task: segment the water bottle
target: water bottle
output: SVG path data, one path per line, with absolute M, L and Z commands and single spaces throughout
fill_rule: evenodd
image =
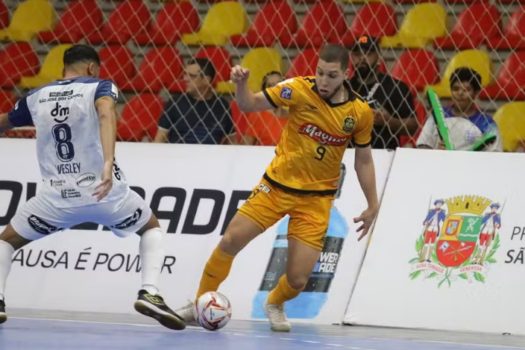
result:
M 326 302 L 331 283 L 334 277 L 345 239 L 349 231 L 348 225 L 344 217 L 334 204 L 331 209 L 328 229 L 323 249 L 304 290 L 299 296 L 286 303 L 286 314 L 288 318 L 312 319 L 317 317 Z M 260 287 L 253 301 L 252 318 L 258 319 L 267 318 L 263 309 L 263 304 L 267 298 L 270 291 L 276 287 L 281 276 L 285 274 L 286 270 L 288 247 L 287 235 L 289 220 L 289 216 L 285 216 L 277 228 L 277 236 L 273 246 L 273 251 Z M 337 192 L 334 198 L 339 198 L 341 193 L 346 171 L 345 165 L 341 163 L 341 174 Z

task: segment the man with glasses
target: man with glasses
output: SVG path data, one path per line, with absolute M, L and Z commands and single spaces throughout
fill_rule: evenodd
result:
M 212 62 L 205 58 L 191 59 L 186 65 L 184 75 L 186 92 L 178 96 L 173 96 L 166 104 L 158 125 L 159 127 L 154 142 L 163 143 L 208 144 L 219 144 L 224 142 L 227 135 L 233 131 L 233 123 L 230 115 L 229 104 L 225 99 L 218 97 L 213 87 L 216 72 Z

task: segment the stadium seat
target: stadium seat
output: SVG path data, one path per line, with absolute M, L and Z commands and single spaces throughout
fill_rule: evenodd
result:
M 340 43 L 344 35 L 347 30 L 347 26 L 344 13 L 342 7 L 336 2 L 320 2 L 312 6 L 304 16 L 298 31 L 294 34 L 285 33 L 280 40 L 281 45 L 288 48 L 293 47 L 305 48 L 322 46 L 325 42 Z
M 343 45 L 349 47 L 353 44 L 355 40 L 363 35 L 369 35 L 378 38 L 385 36 L 392 36 L 396 34 L 397 30 L 397 18 L 394 9 L 389 4 L 383 3 L 365 3 L 357 12 L 348 31 L 342 39 Z
M 183 66 L 182 59 L 178 50 L 173 47 L 165 46 L 164 47 L 154 48 L 149 51 L 145 56 L 138 69 L 138 73 L 129 83 L 125 84 L 121 87 L 122 91 L 144 92 L 142 91 L 157 93 L 164 87 L 170 86 L 179 81 L 183 71 Z
M 438 1 L 436 0 L 393 0 L 391 1 L 395 4 L 402 4 L 411 5 L 423 3 L 435 3 Z
M 439 76 L 440 70 L 438 61 L 434 54 L 430 51 L 422 49 L 412 49 L 404 52 L 397 60 L 391 72 L 391 76 L 406 83 L 414 94 L 425 89 L 426 86 L 435 84 L 440 80 Z
M 8 113 L 14 106 L 16 101 L 12 93 L 9 91 L 4 90 L 0 89 L 0 113 Z
M 232 87 L 232 84 L 226 84 L 230 79 L 231 68 L 233 64 L 231 56 L 228 50 L 220 47 L 206 47 L 198 51 L 195 57 L 198 58 L 208 58 L 213 64 L 216 71 L 216 75 L 215 79 L 214 84 L 218 93 L 224 94 L 225 93 L 232 93 L 235 91 Z
M 416 117 L 419 125 L 417 132 L 415 133 L 413 137 L 406 135 L 402 135 L 400 138 L 400 147 L 411 147 L 415 148 L 417 140 L 427 119 L 428 115 L 425 105 L 418 100 L 419 99 L 414 99 L 414 105 L 416 113 Z
M 273 46 L 276 40 L 280 40 L 283 34 L 292 35 L 297 31 L 297 18 L 293 10 L 289 4 L 285 2 L 267 3 L 256 14 L 252 25 L 247 32 L 241 35 L 235 35 L 230 38 L 232 45 L 239 47 L 249 47 L 251 48 L 263 46 Z
M 525 6 L 520 6 L 511 15 L 505 28 L 502 34 L 496 37 L 490 38 L 486 41 L 486 48 L 500 50 L 520 50 L 525 49 Z
M 45 59 L 39 72 L 36 76 L 23 76 L 21 79 L 19 84 L 21 88 L 31 89 L 42 86 L 55 80 L 63 78 L 63 57 L 65 50 L 72 46 L 71 44 L 61 44 L 50 50 Z
M 140 45 L 146 45 L 150 44 L 159 45 L 175 45 L 181 38 L 183 34 L 194 32 L 198 30 L 200 21 L 199 14 L 191 2 L 173 2 L 165 5 L 158 13 L 150 29 L 146 32 L 141 33 L 134 38 L 135 42 Z
M 435 3 L 424 3 L 413 6 L 405 16 L 399 32 L 393 36 L 383 37 L 381 40 L 381 46 L 387 48 L 423 48 L 434 41 L 435 38 L 444 36 L 447 32 L 446 23 L 447 17 L 447 13 L 445 9 L 442 5 Z
M 97 4 L 96 0 L 79 0 L 70 3 L 64 11 L 57 25 L 53 30 L 40 32 L 38 36 L 40 41 L 44 43 L 76 43 L 85 37 L 93 33 L 103 25 L 103 13 Z
M 134 62 L 134 56 L 130 49 L 125 46 L 114 45 L 106 47 L 99 51 L 99 55 L 101 59 L 101 64 L 100 79 L 107 79 L 112 81 L 119 87 L 123 86 L 129 82 L 136 74 L 136 68 Z
M 183 35 L 182 40 L 184 44 L 192 46 L 222 46 L 226 44 L 231 36 L 241 34 L 247 31 L 249 24 L 248 17 L 242 4 L 232 1 L 226 1 L 217 3 L 211 6 L 204 19 L 201 28 L 197 33 L 187 34 Z
M 146 136 L 154 140 L 158 126 L 158 122 L 163 111 L 164 107 L 164 103 L 159 96 L 152 94 L 140 94 L 130 99 L 123 108 L 121 115 L 121 119 L 117 127 L 117 133 L 119 141 L 140 141 Z
M 372 3 L 376 2 L 377 3 L 385 2 L 388 0 L 340 0 L 344 3 Z
M 319 49 L 313 48 L 309 48 L 302 51 L 292 59 L 289 70 L 286 75 L 286 78 L 290 78 L 298 76 L 306 76 L 315 75 L 318 58 Z
M 452 74 L 457 68 L 464 67 L 470 67 L 479 73 L 482 79 L 482 87 L 488 86 L 492 82 L 493 76 L 493 68 L 491 60 L 487 52 L 480 50 L 465 50 L 458 53 L 449 61 L 442 79 L 438 84 L 431 86 L 439 96 L 449 98 L 451 97 L 450 82 L 450 78 Z
M 502 65 L 497 78 L 495 82 L 487 87 L 481 92 L 479 97 L 482 99 L 493 99 L 516 100 L 525 100 L 525 51 L 521 51 L 519 52 L 515 52 L 510 55 Z
M 503 150 L 507 152 L 514 152 L 521 146 L 525 146 L 525 102 L 512 102 L 504 105 L 497 110 L 493 117 L 499 128 L 502 138 Z
M 22 43 L 13 43 L 6 46 L 0 53 L 0 87 L 12 89 L 18 84 L 22 76 L 33 76 L 38 73 L 40 66 L 40 62 L 38 56 L 29 43 L 24 42 Z
M 9 11 L 7 7 L 3 1 L 0 1 L 0 29 L 3 29 L 8 27 L 9 25 Z
M 52 29 L 55 23 L 55 11 L 50 1 L 45 0 L 28 0 L 20 3 L 14 13 L 9 26 L 5 29 L 0 30 L 0 41 L 28 42 L 32 40 L 39 32 Z
M 147 30 L 151 19 L 151 15 L 148 7 L 146 3 L 140 0 L 128 0 L 118 4 L 110 14 L 108 19 L 100 31 L 97 31 L 87 37 L 87 41 L 92 44 L 125 44 L 133 37 Z
M 471 5 L 463 10 L 462 10 L 449 36 L 436 38 L 434 44 L 435 48 L 455 50 L 475 49 L 485 43 L 486 39 L 493 38 L 499 36 L 501 32 L 501 16 L 495 5 L 481 3 Z
M 270 48 L 254 48 L 247 53 L 242 59 L 240 65 L 249 69 L 250 71 L 250 75 L 248 81 L 249 88 L 254 92 L 260 91 L 263 77 L 269 72 L 274 71 L 283 72 L 283 67 L 282 58 L 277 50 Z M 230 85 L 234 88 L 232 83 L 224 83 Z
M 456 5 L 466 5 L 478 3 L 487 3 L 490 1 L 488 0 L 443 0 L 444 2 L 447 6 Z

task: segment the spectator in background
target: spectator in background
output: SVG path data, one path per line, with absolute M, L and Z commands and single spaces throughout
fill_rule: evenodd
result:
M 400 136 L 407 135 L 411 136 L 417 131 L 418 127 L 413 99 L 410 90 L 406 84 L 379 71 L 381 60 L 381 54 L 377 39 L 369 36 L 363 36 L 357 40 L 351 51 L 351 58 L 354 69 L 354 74 L 350 81 L 352 88 L 365 99 L 373 110 L 375 119 L 372 137 L 372 147 L 394 149 L 400 146 Z
M 239 131 L 240 135 L 232 134 L 230 140 L 232 144 L 255 145 L 276 146 L 280 140 L 283 130 L 288 120 L 286 117 L 289 111 L 285 108 L 282 107 L 260 112 L 249 113 L 242 115 L 247 126 Z M 263 77 L 261 90 L 273 87 L 285 79 L 281 72 L 273 71 L 268 73 Z
M 475 70 L 468 68 L 458 68 L 452 74 L 450 80 L 451 93 L 453 102 L 450 105 L 443 108 L 446 126 L 449 130 L 449 136 L 452 144 L 455 150 L 467 150 L 480 140 L 484 135 L 495 134 L 497 137 L 496 142 L 486 147 L 485 151 L 502 151 L 502 142 L 500 133 L 497 125 L 491 116 L 485 114 L 478 110 L 475 101 L 481 89 L 481 76 Z M 438 133 L 434 119 L 431 115 L 427 120 L 417 141 L 417 148 L 436 149 L 445 149 L 445 145 L 441 140 Z
M 205 58 L 197 58 L 189 61 L 185 67 L 184 76 L 186 87 L 186 92 L 177 97 L 173 96 L 166 104 L 159 122 L 159 128 L 154 142 L 160 143 L 215 144 L 223 143 L 232 130 L 233 126 L 229 111 L 229 104 L 225 99 L 218 97 L 213 87 L 213 83 L 216 73 L 213 63 Z

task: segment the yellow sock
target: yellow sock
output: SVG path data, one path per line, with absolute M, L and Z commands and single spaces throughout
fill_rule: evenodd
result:
M 281 305 L 285 302 L 295 298 L 301 293 L 302 289 L 300 290 L 294 289 L 290 286 L 288 282 L 285 273 L 280 279 L 277 286 L 270 293 L 267 300 L 268 304 Z
M 211 291 L 217 291 L 220 285 L 227 277 L 230 271 L 234 258 L 234 256 L 229 255 L 220 250 L 219 247 L 216 247 L 206 265 L 202 276 L 199 289 L 197 295 L 196 300 L 205 293 Z

